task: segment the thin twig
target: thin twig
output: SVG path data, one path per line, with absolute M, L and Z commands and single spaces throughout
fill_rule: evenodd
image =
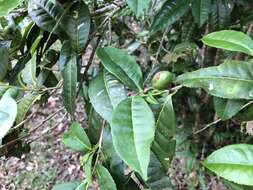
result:
M 163 43 L 167 34 L 170 29 L 170 27 L 167 27 L 164 32 L 161 40 L 160 44 L 156 53 L 155 59 L 155 63 L 158 63 L 158 58 L 163 46 Z
M 44 123 L 45 123 L 50 120 L 58 113 L 64 109 L 64 107 L 61 108 L 57 110 L 57 111 L 50 115 L 44 120 L 34 128 L 25 135 L 22 136 L 7 143 L 1 146 L 0 145 L 0 150 L 5 148 L 13 144 L 14 144 L 19 141 L 25 138 L 30 136 L 30 134 L 34 133 L 37 129 L 44 125 Z
M 45 131 L 44 133 L 39 136 L 35 137 L 37 138 L 32 139 L 27 142 L 29 144 L 39 139 L 49 132 L 53 130 L 57 127 L 58 127 L 59 124 L 62 123 L 62 122 L 68 114 L 69 113 L 65 113 L 61 119 L 61 120 L 57 122 L 54 126 Z
M 223 120 L 219 119 L 217 120 L 216 120 L 213 122 L 208 124 L 204 127 L 201 129 L 194 132 L 192 133 L 195 135 L 202 132 L 213 125 L 214 125 L 220 122 L 221 121 Z
M 9 133 L 10 133 L 15 130 L 22 126 L 32 118 L 37 112 L 38 111 L 36 111 L 32 113 L 24 120 L 10 129 Z
M 102 127 L 99 140 L 97 154 L 96 159 L 94 164 L 94 168 L 92 172 L 93 174 L 95 171 L 96 165 L 98 164 L 99 158 L 101 151 L 103 140 L 104 129 L 105 127 L 106 122 L 104 119 L 103 122 Z
M 50 115 L 39 124 L 34 128 L 30 131 L 29 132 L 30 134 L 33 133 L 39 128 L 45 124 L 43 123 L 45 123 L 50 120 L 56 115 L 60 112 L 66 108 L 62 107 L 60 108 L 56 111 Z
M 117 3 L 114 3 L 109 5 L 101 8 L 92 13 L 91 12 L 91 17 L 94 17 L 92 18 L 100 16 L 106 13 L 111 11 L 112 10 L 113 10 L 117 7 L 122 7 L 125 3 L 126 2 L 122 1 L 116 4 Z
M 81 79 L 79 85 L 77 93 L 77 97 L 78 95 L 79 94 L 82 87 L 82 85 L 85 80 L 88 81 L 88 79 L 87 74 L 90 67 L 93 61 L 95 54 L 97 48 L 98 48 L 101 38 L 101 36 L 99 36 L 96 42 L 96 44 L 93 49 L 91 54 L 90 55 L 89 59 L 85 67 L 84 73 L 81 75 Z

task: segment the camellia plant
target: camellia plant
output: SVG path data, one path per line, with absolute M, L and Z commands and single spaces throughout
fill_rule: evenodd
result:
M 29 151 L 29 143 L 25 143 L 24 125 L 29 119 L 29 110 L 34 104 L 45 102 L 54 90 L 62 90 L 63 107 L 59 111 L 65 109 L 72 122 L 62 140 L 66 147 L 73 149 L 81 154 L 80 162 L 86 177 L 81 181 L 68 182 L 54 186 L 52 190 L 81 190 L 90 188 L 96 179 L 100 190 L 149 189 L 156 190 L 175 189 L 167 173 L 173 160 L 179 149 L 179 133 L 180 127 L 189 111 L 180 112 L 182 106 L 187 107 L 189 102 L 195 100 L 203 95 L 213 97 L 211 112 L 215 109 L 215 114 L 218 119 L 202 128 L 193 129 L 191 133 L 196 136 L 216 124 L 238 118 L 246 122 L 245 117 L 252 118 L 251 106 L 253 97 L 253 64 L 251 58 L 253 54 L 253 41 L 250 36 L 237 30 L 226 30 L 212 31 L 208 34 L 201 33 L 202 41 L 177 43 L 180 38 L 187 38 L 183 31 L 178 37 L 177 31 L 183 21 L 179 19 L 188 14 L 200 32 L 206 26 L 217 26 L 222 29 L 223 20 L 218 18 L 219 23 L 211 25 L 209 19 L 213 19 L 209 8 L 228 15 L 234 10 L 241 10 L 244 4 L 231 1 L 225 2 L 221 1 L 199 0 L 195 1 L 187 0 L 178 1 L 170 0 L 159 1 L 145 0 L 134 1 L 130 0 L 123 1 L 49 0 L 38 0 L 18 1 L 6 0 L 0 2 L 1 29 L 0 40 L 0 156 L 18 156 Z M 241 185 L 253 186 L 253 145 L 246 141 L 222 147 L 201 160 L 201 165 L 223 178 Z M 220 52 L 223 62 L 210 65 L 206 63 L 196 66 L 196 62 L 201 63 L 197 51 L 210 48 Z M 126 27 L 125 18 L 130 22 L 138 23 L 140 19 L 145 21 L 134 35 L 134 43 L 127 46 L 121 43 L 130 27 Z M 88 127 L 84 128 L 76 119 L 76 102 L 80 96 L 84 104 Z M 143 45 L 150 52 L 152 59 L 143 63 L 135 53 Z M 231 51 L 244 58 L 235 57 L 227 51 L 213 49 L 215 48 Z M 195 127 L 199 124 L 200 116 L 196 113 Z M 84 60 L 84 55 L 89 51 L 89 58 Z M 154 9 L 154 15 L 147 13 Z M 239 19 L 233 17 L 235 24 Z M 156 34 L 163 30 L 162 36 Z M 185 96 L 192 98 L 185 101 Z M 193 112 L 196 108 L 191 103 Z M 12 151 L 19 149 L 19 153 Z M 155 44 L 160 40 L 159 45 Z M 166 44 L 166 34 L 168 39 Z

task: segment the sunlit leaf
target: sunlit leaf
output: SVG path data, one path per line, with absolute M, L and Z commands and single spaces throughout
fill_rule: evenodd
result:
M 97 113 L 98 113 L 105 119 L 110 122 L 111 121 L 113 109 L 124 99 L 126 98 L 126 92 L 123 85 L 112 75 L 108 72 L 109 71 L 104 70 L 93 80 L 92 81 L 89 88 L 89 94 L 90 100 L 93 106 Z
M 3 96 L 0 101 L 0 140 L 6 135 L 12 126 L 15 121 L 15 120 L 17 113 L 17 104 L 15 100 L 14 100 L 8 90 Z
M 143 179 L 147 180 L 147 170 L 149 162 L 150 156 L 150 147 L 152 142 L 154 138 L 155 128 L 155 123 L 153 114 L 147 103 L 145 102 L 143 98 L 137 96 L 135 97 L 127 98 L 120 103 L 113 112 L 113 116 L 111 124 L 113 143 L 116 151 L 123 161 L 125 161 L 132 169 L 136 171 L 141 175 Z
M 91 144 L 88 137 L 85 132 L 84 130 L 79 123 L 75 122 L 70 126 L 70 128 L 68 132 L 64 134 L 63 141 L 63 142 L 66 146 L 71 148 L 74 150 L 79 151 L 83 153 L 88 152 L 86 151 L 91 150 Z
M 6 16 L 9 12 L 10 11 L 16 7 L 20 4 L 21 0 L 1 0 L 0 3 L 0 17 L 2 16 Z
M 219 48 L 232 51 L 242 52 L 249 55 L 253 56 L 253 40 L 247 35 L 242 32 L 230 30 L 221 30 L 223 31 L 214 32 L 207 35 L 202 38 L 203 43 L 207 45 L 212 47 Z
M 105 167 L 99 164 L 98 166 L 97 164 L 96 171 L 97 176 L 98 180 L 98 183 L 100 190 L 117 190 L 115 183 L 112 177 L 108 171 Z
M 198 88 L 196 87 L 202 88 L 207 91 L 211 95 L 223 98 L 232 99 L 253 99 L 253 70 L 252 63 L 239 61 L 228 60 L 224 63 L 218 66 L 209 67 L 209 68 L 200 69 L 196 71 L 185 73 L 177 77 L 176 81 L 184 86 L 189 87 Z
M 253 185 L 252 177 L 253 175 L 253 145 L 245 144 L 234 144 L 236 145 L 231 145 L 227 146 L 215 151 L 209 156 L 206 159 L 203 163 L 203 165 L 218 175 L 226 179 L 242 185 Z

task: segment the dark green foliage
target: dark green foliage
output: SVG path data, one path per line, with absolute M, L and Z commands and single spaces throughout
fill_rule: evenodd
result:
M 252 58 L 253 54 L 252 25 L 252 6 L 250 1 L 214 0 L 168 0 L 160 1 L 148 0 L 90 1 L 76 0 L 72 1 L 60 0 L 29 0 L 25 4 L 0 3 L 0 15 L 7 15 L 0 18 L 0 155 L 20 156 L 31 149 L 24 139 L 30 135 L 24 130 L 30 111 L 34 104 L 45 104 L 50 96 L 57 92 L 61 93 L 62 110 L 66 113 L 63 119 L 68 115 L 71 124 L 68 130 L 63 136 L 63 142 L 67 147 L 79 152 L 81 156 L 81 162 L 86 178 L 81 181 L 56 185 L 53 190 L 68 189 L 79 190 L 88 189 L 96 179 L 101 190 L 136 190 L 146 188 L 153 190 L 176 189 L 206 189 L 213 174 L 204 170 L 204 166 L 227 180 L 243 185 L 252 185 L 253 149 L 251 144 L 250 130 L 252 117 L 253 81 Z M 187 177 L 183 187 L 174 179 L 178 169 Z M 77 112 L 77 102 L 86 109 Z M 77 122 L 79 118 L 83 119 L 87 126 Z M 170 167 L 175 158 L 177 164 Z M 238 187 L 229 182 L 229 187 Z M 37 130 L 32 126 L 30 131 Z M 156 79 L 161 79 L 158 84 Z

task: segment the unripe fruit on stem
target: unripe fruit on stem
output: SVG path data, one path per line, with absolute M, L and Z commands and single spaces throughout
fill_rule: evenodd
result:
M 171 73 L 167 71 L 161 71 L 157 73 L 156 73 L 153 78 L 152 81 L 152 85 L 155 89 L 162 90 L 163 90 L 169 87 L 169 86 L 172 82 L 174 78 L 174 74 Z

